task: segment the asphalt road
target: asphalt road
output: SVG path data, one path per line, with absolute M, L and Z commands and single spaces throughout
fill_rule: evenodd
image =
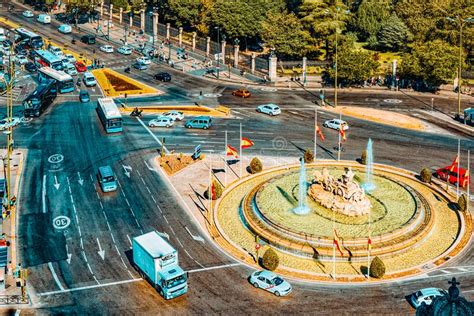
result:
M 29 283 L 40 313 L 115 314 L 175 313 L 200 314 L 266 314 L 270 313 L 329 314 L 405 314 L 413 312 L 404 297 L 420 288 L 431 286 L 448 288 L 447 279 L 456 274 L 467 299 L 474 299 L 474 277 L 464 269 L 474 266 L 473 250 L 450 262 L 451 268 L 422 279 L 377 286 L 354 286 L 336 287 L 293 283 L 294 291 L 288 298 L 278 298 L 253 288 L 246 279 L 252 270 L 238 265 L 206 239 L 204 243 L 191 238 L 201 234 L 192 219 L 177 201 L 164 180 L 155 171 L 150 170 L 148 160 L 156 154 L 159 145 L 137 118 L 124 117 L 124 132 L 119 135 L 106 135 L 97 117 L 94 102 L 83 104 L 77 102 L 77 93 L 62 96 L 40 118 L 20 125 L 14 132 L 15 146 L 28 149 L 22 185 L 19 240 L 21 260 L 29 269 Z M 168 149 L 190 153 L 197 144 L 202 144 L 204 150 L 224 151 L 224 130 L 228 131 L 230 144 L 238 145 L 240 123 L 245 136 L 255 141 L 255 146 L 245 151 L 250 155 L 301 156 L 301 149 L 313 147 L 314 120 L 314 105 L 306 92 L 282 90 L 275 92 L 255 90 L 252 98 L 244 100 L 229 95 L 234 87 L 195 78 L 154 64 L 148 72 L 132 71 L 131 76 L 149 83 L 152 73 L 167 69 L 173 76 L 173 82 L 158 85 L 166 94 L 165 100 L 152 102 L 199 102 L 203 104 L 223 104 L 233 107 L 236 119 L 215 119 L 214 127 L 208 131 L 188 130 L 181 124 L 170 129 L 155 128 L 151 132 L 159 138 L 165 137 Z M 453 134 L 416 132 L 354 119 L 348 119 L 351 126 L 341 159 L 357 159 L 370 136 L 374 142 L 375 161 L 418 171 L 423 167 L 440 167 L 449 164 L 455 156 L 457 140 L 461 139 L 464 163 L 466 151 L 474 149 L 472 140 Z M 130 263 L 130 238 L 153 229 L 168 234 L 172 245 L 177 248 L 181 267 L 190 273 L 188 295 L 166 302 L 144 281 L 134 281 L 139 276 Z M 354 93 L 341 93 L 340 102 L 364 102 L 381 107 L 386 106 L 384 99 L 401 99 L 396 108 L 410 109 L 419 105 L 419 101 L 401 94 L 364 92 L 358 91 Z M 121 185 L 116 193 L 102 194 L 95 179 L 98 166 L 112 165 Z M 336 154 L 337 132 L 323 128 L 326 139 L 318 148 L 318 158 L 335 158 Z M 284 114 L 273 118 L 255 112 L 255 105 L 270 102 L 281 104 Z M 119 71 L 128 65 L 128 60 L 117 60 L 117 55 L 98 54 L 103 61 L 109 63 Z M 50 26 L 37 30 L 57 41 L 70 41 Z M 58 216 L 67 216 L 71 222 L 66 229 L 55 229 L 51 223 Z M 223 95 L 216 98 L 200 98 L 193 96 L 201 91 Z M 451 106 L 455 101 L 437 97 L 436 104 Z M 321 111 L 318 115 L 320 122 L 334 116 Z M 132 167 L 130 178 L 125 175 L 123 165 Z M 79 44 L 76 49 L 90 51 L 90 47 Z M 27 24 L 21 16 L 10 17 Z M 91 94 L 98 95 L 99 91 L 90 89 Z M 432 96 L 422 96 L 422 100 L 430 100 Z M 150 117 L 140 119 L 146 124 Z M 99 250 L 105 251 L 103 260 Z

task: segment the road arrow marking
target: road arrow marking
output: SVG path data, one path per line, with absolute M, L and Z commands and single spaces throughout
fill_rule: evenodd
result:
M 78 181 L 81 186 L 83 185 L 84 181 L 81 177 L 80 172 L 77 172 L 79 180 Z
M 200 242 L 205 243 L 205 240 L 202 238 L 204 237 L 202 237 L 198 235 L 199 236 L 194 236 L 186 226 L 185 227 L 185 228 L 190 235 L 193 239 Z
M 167 233 L 156 231 L 159 235 L 169 240 L 169 235 Z
M 158 172 L 156 170 L 147 163 L 147 161 L 144 161 L 144 162 L 146 166 L 150 171 L 153 171 Z
M 55 180 L 54 187 L 58 190 L 60 186 L 60 184 L 58 182 L 56 174 L 54 177 Z
M 127 165 L 123 165 L 122 163 L 122 166 L 124 170 L 125 175 L 129 178 L 130 178 L 130 172 L 132 171 L 132 167 Z
M 100 243 L 98 238 L 96 238 L 99 248 L 98 254 L 99 254 L 103 261 L 105 258 L 105 250 L 102 250 Z
M 67 262 L 69 265 L 71 263 L 72 255 L 71 253 L 68 253 L 67 256 L 68 257 Z

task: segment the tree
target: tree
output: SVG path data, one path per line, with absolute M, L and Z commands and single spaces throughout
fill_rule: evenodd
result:
M 457 205 L 458 203 L 458 209 L 463 212 L 467 210 L 468 202 L 466 194 L 463 193 L 458 199 Z
M 423 168 L 420 173 L 420 177 L 421 181 L 425 182 L 426 183 L 431 183 L 432 173 L 430 169 L 428 168 Z
M 382 278 L 385 274 L 385 269 L 386 271 L 385 265 L 381 259 L 377 256 L 372 260 L 372 261 L 370 265 L 370 271 L 369 271 L 371 276 L 377 278 Z
M 380 65 L 374 58 L 373 53 L 363 50 L 352 49 L 349 45 L 344 45 L 339 49 L 338 58 L 338 81 L 344 84 L 353 84 L 367 79 L 374 75 Z M 328 71 L 329 76 L 334 80 L 335 74 L 335 68 L 331 67 Z
M 367 157 L 368 153 L 367 150 L 363 150 L 363 152 L 362 152 L 360 160 L 361 164 L 366 165 L 367 163 Z
M 111 4 L 113 4 L 113 7 L 116 8 L 121 8 L 125 10 L 125 11 L 129 10 L 129 4 L 128 0 L 111 0 Z
M 261 161 L 256 157 L 254 157 L 251 161 L 249 167 L 250 173 L 253 174 L 260 172 L 263 170 L 263 166 Z
M 396 14 L 392 14 L 388 20 L 384 23 L 380 30 L 377 34 L 377 45 L 381 50 L 386 51 L 398 51 L 406 46 L 411 40 L 412 36 L 408 28 L 404 23 Z
M 352 27 L 355 29 L 359 36 L 358 37 L 362 40 L 368 40 L 370 37 L 375 38 L 375 37 L 389 17 L 392 9 L 391 0 L 363 0 L 359 6 L 357 11 L 351 22 Z
M 279 258 L 277 253 L 271 248 L 270 248 L 265 251 L 265 252 L 262 258 L 262 264 L 265 269 L 272 271 L 276 270 L 279 264 Z
M 310 35 L 305 33 L 299 20 L 293 13 L 287 14 L 278 13 L 276 14 L 269 14 L 267 20 L 262 23 L 262 38 L 267 46 L 274 47 L 277 55 L 292 56 L 303 56 L 305 52 L 306 42 L 306 37 Z
M 168 0 L 168 4 L 169 10 L 167 13 L 166 18 L 172 21 L 174 21 L 176 26 L 187 26 L 195 29 L 200 22 L 202 5 L 201 0 Z
M 314 156 L 313 152 L 309 149 L 307 149 L 304 151 L 304 155 L 303 158 L 305 163 L 312 163 L 314 160 Z
M 222 196 L 223 190 L 223 189 L 219 182 L 215 179 L 213 179 L 212 184 L 213 182 L 214 190 L 214 195 L 213 200 L 217 200 L 218 199 Z M 210 188 L 208 188 L 205 192 L 204 197 L 208 200 L 211 195 L 212 197 L 212 192 L 210 192 Z

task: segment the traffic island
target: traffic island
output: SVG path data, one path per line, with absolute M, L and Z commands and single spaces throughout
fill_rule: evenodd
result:
M 151 95 L 162 94 L 163 92 L 150 86 L 146 85 L 126 76 L 119 73 L 111 69 L 107 68 L 100 68 L 102 69 L 91 70 L 105 96 L 110 97 L 120 97 L 141 95 Z
M 227 112 L 222 110 L 222 105 L 214 109 L 207 106 L 183 105 L 161 105 L 159 106 L 151 106 L 135 107 L 140 111 L 145 114 L 159 114 L 174 110 L 182 112 L 187 116 L 200 116 L 223 117 L 230 117 L 230 111 Z M 129 114 L 136 108 L 127 105 L 124 99 L 120 99 L 115 101 L 121 105 L 120 112 Z
M 186 155 L 181 153 L 179 154 L 173 154 L 161 156 L 157 157 L 157 162 L 164 171 L 170 176 L 182 170 L 198 161 L 202 160 L 204 155 L 197 159 L 193 159 L 191 155 Z

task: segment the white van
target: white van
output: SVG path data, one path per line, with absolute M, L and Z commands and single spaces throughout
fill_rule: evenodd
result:
M 92 86 L 96 86 L 97 83 L 95 78 L 91 72 L 85 72 L 83 77 L 83 81 L 85 85 L 89 87 Z
M 38 14 L 37 21 L 44 24 L 50 24 L 51 22 L 51 16 L 50 16 L 47 14 L 40 14 L 39 16 Z
M 0 28 L 0 42 L 5 41 L 7 39 L 6 36 L 6 32 L 4 28 Z
M 72 32 L 72 28 L 71 26 L 66 24 L 63 24 L 58 27 L 58 31 L 64 34 L 68 34 Z

